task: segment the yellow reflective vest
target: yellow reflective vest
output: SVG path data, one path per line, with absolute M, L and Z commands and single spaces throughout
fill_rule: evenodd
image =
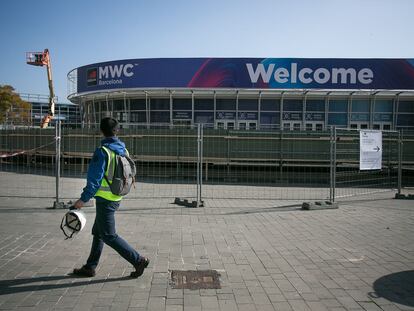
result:
M 110 201 L 120 201 L 122 198 L 122 196 L 116 195 L 111 192 L 110 186 L 107 181 L 108 179 L 109 183 L 111 183 L 113 178 L 114 173 L 116 164 L 115 162 L 116 158 L 116 153 L 108 148 L 104 146 L 102 146 L 102 148 L 106 153 L 108 157 L 108 161 L 107 166 L 105 173 L 105 175 L 102 179 L 100 188 L 98 190 L 95 195 L 95 197 L 100 197 Z M 125 153 L 128 153 L 127 149 Z M 106 176 L 107 178 L 104 177 Z

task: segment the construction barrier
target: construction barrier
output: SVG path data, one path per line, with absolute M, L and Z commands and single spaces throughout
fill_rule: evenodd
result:
M 403 136 L 398 131 L 382 131 L 382 167 L 377 170 L 363 171 L 359 169 L 359 130 L 333 128 L 327 131 L 245 130 L 230 130 L 205 128 L 201 125 L 187 126 L 174 126 L 159 124 L 147 124 L 124 127 L 118 135 L 124 141 L 137 166 L 137 185 L 126 198 L 131 199 L 142 199 L 161 198 L 194 201 L 198 207 L 203 200 L 216 199 L 280 200 L 309 200 L 332 201 L 391 190 L 401 192 L 401 175 L 406 159 L 403 154 L 412 152 L 411 140 L 407 140 L 403 148 Z M 101 136 L 98 125 L 81 126 L 70 124 L 57 123 L 55 128 L 44 129 L 32 128 L 0 129 L 0 183 L 6 185 L 0 189 L 0 195 L 55 198 L 55 202 L 78 198 L 84 186 L 88 165 L 96 148 L 100 146 Z

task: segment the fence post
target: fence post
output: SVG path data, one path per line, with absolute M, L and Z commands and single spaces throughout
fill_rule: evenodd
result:
M 197 125 L 197 197 L 196 201 L 197 207 L 203 206 L 202 197 L 202 193 L 203 163 L 203 126 L 200 122 Z
M 55 139 L 56 143 L 55 160 L 55 175 L 56 179 L 55 183 L 56 189 L 56 196 L 53 208 L 64 208 L 64 203 L 59 201 L 60 180 L 60 173 L 61 167 L 60 167 L 61 145 L 61 122 L 60 120 L 56 120 L 55 129 Z
M 329 182 L 330 182 L 329 199 L 332 203 L 333 201 L 333 127 L 330 127 L 330 173 L 329 171 L 330 175 Z
M 336 148 L 337 144 L 337 130 L 335 126 L 333 126 L 334 137 L 333 138 L 333 202 L 335 202 L 336 183 L 336 170 L 337 164 L 336 166 L 337 155 L 336 151 L 337 152 Z
M 200 171 L 199 190 L 199 197 L 198 206 L 203 206 L 202 193 L 203 175 L 203 134 L 203 125 L 204 124 L 200 123 Z
M 190 207 L 194 208 L 203 206 L 203 202 L 201 197 L 202 191 L 201 189 L 202 185 L 203 172 L 202 174 L 203 166 L 203 156 L 202 158 L 203 150 L 203 129 L 202 124 L 197 123 L 197 134 L 196 138 L 197 146 L 196 172 L 196 200 L 189 201 L 188 199 L 184 199 L 179 197 L 175 197 L 174 203 L 181 206 Z M 191 198 L 194 198 L 194 194 L 190 194 Z M 191 129 L 194 128 L 192 124 Z M 177 158 L 178 161 L 178 155 Z
M 331 126 L 330 131 L 330 202 L 334 202 L 335 200 L 335 193 L 336 173 L 336 130 L 335 126 Z
M 199 189 L 200 171 L 200 129 L 200 123 L 198 123 L 197 126 L 197 174 L 196 181 L 197 185 L 196 190 L 197 192 L 196 197 L 197 205 L 200 199 L 199 194 Z
M 402 130 L 399 130 L 398 133 L 398 195 L 402 194 L 401 193 L 402 185 L 402 159 L 403 151 L 402 134 Z

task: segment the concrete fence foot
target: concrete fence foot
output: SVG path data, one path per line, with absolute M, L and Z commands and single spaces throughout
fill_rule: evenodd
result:
M 314 202 L 303 202 L 302 205 L 302 210 L 317 210 L 332 209 L 336 209 L 338 208 L 338 204 L 337 202 L 323 201 L 316 201 Z

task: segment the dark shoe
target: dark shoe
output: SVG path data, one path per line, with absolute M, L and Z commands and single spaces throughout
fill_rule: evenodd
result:
M 141 257 L 141 258 L 137 265 L 134 266 L 136 270 L 136 271 L 131 272 L 130 277 L 135 278 L 136 278 L 140 277 L 143 273 L 146 267 L 147 268 L 149 264 L 149 262 L 150 262 L 148 258 L 144 257 Z
M 76 267 L 73 271 L 73 274 L 77 276 L 87 277 L 91 277 L 95 276 L 95 269 L 89 267 L 84 265 L 80 269 L 76 269 Z

